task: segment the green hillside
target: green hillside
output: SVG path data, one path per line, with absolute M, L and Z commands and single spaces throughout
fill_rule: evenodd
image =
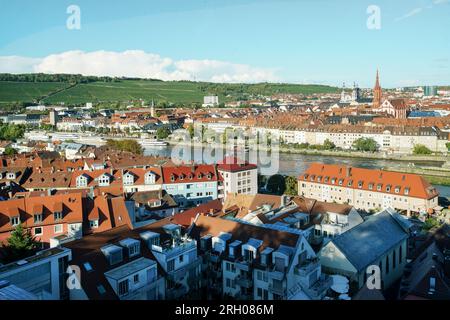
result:
M 40 98 L 48 95 L 53 92 L 63 89 L 70 85 L 67 83 L 44 82 L 40 83 L 24 82 L 16 82 L 0 81 L 0 104 L 4 104 L 14 102 L 31 102 Z
M 16 75 L 2 74 L 0 78 L 0 105 L 7 106 L 16 103 L 35 103 L 40 101 L 50 104 L 59 104 L 74 105 L 89 102 L 127 102 L 140 99 L 148 101 L 152 99 L 159 102 L 183 104 L 201 103 L 205 95 L 214 94 L 219 96 L 220 101 L 243 100 L 252 99 L 261 95 L 267 96 L 278 93 L 304 94 L 337 92 L 337 88 L 328 86 L 316 85 L 276 84 L 270 83 L 248 84 L 226 84 L 184 81 L 167 81 L 138 79 L 85 77 L 78 75 L 45 75 L 41 74 L 27 75 Z

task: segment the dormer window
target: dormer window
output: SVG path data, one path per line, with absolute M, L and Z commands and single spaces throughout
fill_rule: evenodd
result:
M 110 182 L 110 177 L 108 175 L 104 174 L 98 178 L 98 185 L 101 186 L 109 186 Z
M 175 180 L 175 176 L 173 175 L 172 174 L 170 178 L 171 182 L 174 182 Z
M 329 177 L 325 177 L 324 181 L 326 184 L 329 180 Z
M 348 187 L 352 186 L 353 181 L 351 180 L 349 180 L 347 186 L 350 186 Z
M 211 172 L 210 174 L 209 172 L 207 176 L 208 180 L 211 180 L 212 178 Z
M 390 192 L 391 190 L 391 185 L 387 185 L 386 188 L 386 192 Z
M 181 174 L 179 178 L 180 180 L 184 180 L 184 174 Z
M 202 174 L 200 172 L 197 176 L 198 179 L 201 179 L 202 178 Z
M 336 178 L 332 178 L 331 181 L 332 184 L 335 184 L 336 180 Z
M 91 229 L 95 229 L 98 228 L 99 224 L 99 220 L 97 219 L 95 220 L 91 220 L 89 221 L 89 225 Z
M 363 184 L 363 182 L 362 181 L 358 181 L 358 188 L 362 188 Z
M 377 191 L 381 191 L 382 189 L 382 184 L 378 184 L 377 187 Z
M 61 220 L 62 218 L 62 212 L 54 212 L 54 220 Z
M 410 189 L 409 188 L 405 188 L 404 190 L 404 194 L 407 195 L 409 194 Z
M 343 183 L 343 179 L 339 179 L 338 185 L 339 184 L 341 187 Z
M 400 187 L 398 186 L 396 186 L 394 191 L 396 192 L 394 193 L 399 193 L 400 191 Z
M 370 189 L 368 190 L 373 190 L 373 183 L 369 183 L 368 188 Z
M 34 224 L 37 224 L 42 223 L 43 219 L 43 214 L 34 214 Z
M 85 175 L 81 175 L 77 177 L 76 182 L 76 186 L 79 187 L 86 187 L 88 183 L 88 179 Z
M 134 183 L 134 175 L 130 173 L 128 173 L 124 175 L 124 185 L 133 185 Z
M 310 177 L 310 181 L 314 181 L 315 179 L 315 175 L 313 175 Z
M 13 216 L 15 217 L 11 217 L 11 224 L 12 226 L 16 226 L 20 224 L 20 217 L 18 216 Z
M 254 258 L 254 254 L 253 251 L 249 250 L 244 250 L 244 259 L 249 262 L 252 262 Z
M 155 174 L 151 172 L 147 172 L 145 176 L 145 184 L 155 184 L 155 180 L 156 180 Z
M 188 178 L 191 180 L 192 180 L 193 176 L 192 174 L 189 174 Z
M 12 180 L 16 179 L 16 173 L 14 172 L 8 172 L 6 176 L 7 179 Z

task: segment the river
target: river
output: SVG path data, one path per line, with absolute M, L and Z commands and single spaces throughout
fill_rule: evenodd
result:
M 379 169 L 387 167 L 404 167 L 406 162 L 380 159 L 347 158 L 325 156 L 294 154 L 280 153 L 279 170 L 279 174 L 286 175 L 297 176 L 307 169 L 311 163 L 318 162 L 328 164 L 333 164 L 333 163 L 357 167 L 373 169 Z M 172 146 L 166 147 L 153 147 L 145 149 L 145 155 L 154 155 L 167 157 L 171 157 L 172 153 Z M 450 197 L 450 186 L 445 186 L 435 185 L 435 186 L 443 197 Z M 432 166 L 433 163 L 421 161 L 423 162 L 414 162 L 414 164 L 418 166 L 422 165 L 427 166 Z M 201 150 L 199 146 L 196 151 Z

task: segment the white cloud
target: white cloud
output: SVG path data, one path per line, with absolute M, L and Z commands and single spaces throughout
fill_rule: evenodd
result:
M 43 59 L 36 58 L 32 58 L 16 56 L 0 56 L 0 73 L 25 73 L 29 72 L 33 70 L 34 66 L 40 63 Z
M 0 57 L 0 72 L 18 73 L 29 72 L 56 73 L 68 73 L 98 76 L 121 76 L 159 79 L 164 80 L 190 80 L 220 82 L 248 82 L 279 81 L 273 70 L 228 62 L 213 60 L 181 60 L 175 61 L 169 58 L 162 57 L 157 54 L 149 53 L 139 50 L 130 50 L 122 52 L 102 51 L 87 52 L 81 51 L 68 51 L 63 53 L 50 55 L 40 59 L 14 56 L 8 57 Z
M 435 0 L 432 2 L 436 5 L 450 3 L 450 0 Z
M 395 19 L 395 21 L 400 21 L 409 18 L 418 14 L 422 12 L 423 8 L 416 8 L 414 9 L 402 16 Z

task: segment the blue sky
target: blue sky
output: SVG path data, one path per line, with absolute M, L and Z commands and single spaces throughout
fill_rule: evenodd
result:
M 167 80 L 178 79 L 242 82 L 268 81 L 341 85 L 343 81 L 349 85 L 355 81 L 365 88 L 373 86 L 376 68 L 380 69 L 382 85 L 386 87 L 427 84 L 450 84 L 450 0 L 203 0 L 130 0 L 126 1 L 84 0 L 70 0 L 10 1 L 0 0 L 0 72 L 79 72 L 79 73 L 157 77 Z M 81 30 L 70 30 L 66 27 L 67 7 L 73 4 L 79 6 L 81 13 Z M 381 15 L 381 30 L 368 30 L 366 23 L 369 16 L 366 11 L 369 5 L 378 5 Z

